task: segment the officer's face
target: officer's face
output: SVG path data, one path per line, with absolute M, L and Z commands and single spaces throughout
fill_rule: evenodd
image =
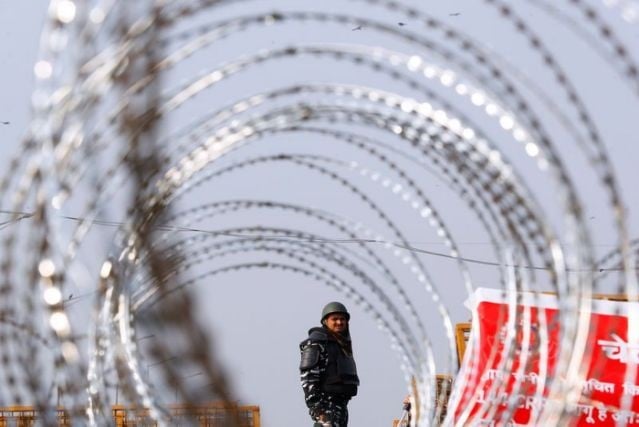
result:
M 327 317 L 325 322 L 327 328 L 331 331 L 335 333 L 341 333 L 346 331 L 348 325 L 348 321 L 345 315 L 337 313 L 331 314 Z

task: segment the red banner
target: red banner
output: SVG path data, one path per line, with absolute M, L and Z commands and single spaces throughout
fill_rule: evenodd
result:
M 565 374 L 556 371 L 560 334 L 560 323 L 557 299 L 553 295 L 519 294 L 516 304 L 509 305 L 501 291 L 489 289 L 478 289 L 473 298 L 473 322 L 471 339 L 467 348 L 454 395 L 449 405 L 449 412 L 457 421 L 466 425 L 489 426 L 518 426 L 537 425 L 538 415 L 552 406 L 560 407 L 567 400 L 550 394 L 549 386 L 555 381 L 566 381 Z M 635 375 L 634 380 L 626 381 L 629 366 L 636 368 L 639 363 L 639 344 L 628 344 L 628 313 L 635 304 L 611 301 L 593 301 L 590 318 L 590 330 L 586 337 L 586 349 L 581 363 L 587 374 L 576 384 L 578 399 L 574 399 L 566 407 L 575 426 L 614 426 L 622 422 L 626 425 L 639 424 L 639 377 Z

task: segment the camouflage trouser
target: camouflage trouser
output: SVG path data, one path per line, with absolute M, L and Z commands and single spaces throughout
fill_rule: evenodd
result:
M 330 424 L 323 424 L 332 427 L 347 427 L 348 423 L 348 410 L 347 408 L 348 400 L 340 396 L 329 396 L 322 408 L 324 414 Z

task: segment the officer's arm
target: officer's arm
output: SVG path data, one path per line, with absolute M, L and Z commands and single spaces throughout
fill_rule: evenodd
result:
M 320 386 L 320 377 L 323 369 L 326 369 L 322 365 L 322 354 L 324 350 L 322 345 L 316 342 L 308 341 L 301 346 L 301 354 L 300 371 L 302 387 L 305 395 L 306 406 L 313 412 L 320 411 L 320 406 L 322 399 L 322 394 Z

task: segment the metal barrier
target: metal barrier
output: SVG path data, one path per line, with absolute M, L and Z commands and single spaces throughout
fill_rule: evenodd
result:
M 229 405 L 221 403 L 214 403 L 205 405 L 195 405 L 181 404 L 169 406 L 172 426 L 191 426 L 196 425 L 204 427 L 226 427 L 232 425 L 239 427 L 261 427 L 259 406 L 251 405 Z M 41 424 L 42 416 L 40 412 L 32 406 L 13 406 L 0 409 L 0 427 L 29 427 Z M 116 427 L 126 427 L 157 426 L 156 422 L 150 417 L 148 408 L 130 407 L 122 405 L 116 405 L 112 407 L 113 420 Z M 71 418 L 66 410 L 62 408 L 56 410 L 57 425 L 61 427 L 72 426 Z M 240 424 L 232 424 L 236 418 Z

